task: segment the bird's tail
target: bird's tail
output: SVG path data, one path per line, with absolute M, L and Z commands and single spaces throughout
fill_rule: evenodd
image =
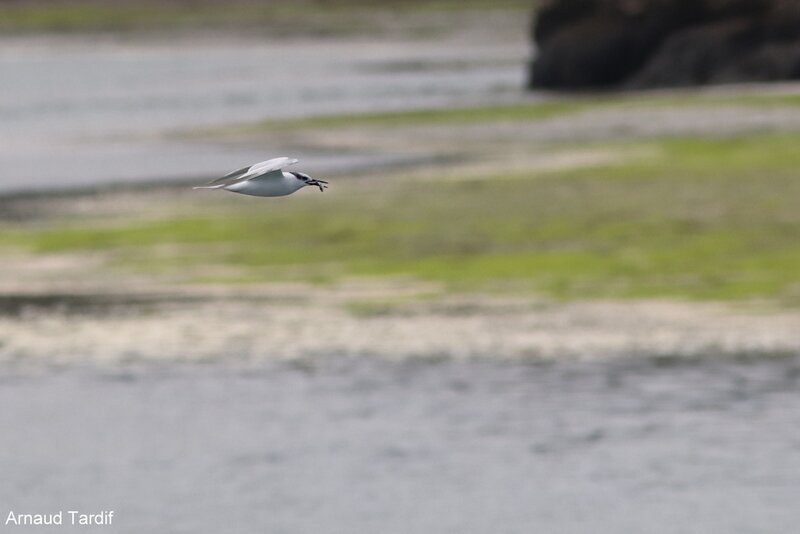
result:
M 217 189 L 225 187 L 226 184 L 218 184 L 216 185 L 212 185 L 194 186 L 193 189 Z

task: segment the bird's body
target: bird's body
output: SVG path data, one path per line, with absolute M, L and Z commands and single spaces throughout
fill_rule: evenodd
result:
M 204 186 L 195 187 L 195 189 L 223 189 L 229 191 L 253 196 L 272 197 L 289 195 L 306 186 L 318 186 L 321 192 L 327 186 L 327 182 L 313 179 L 303 173 L 283 171 L 283 169 L 298 162 L 298 160 L 286 157 L 279 157 L 236 170 Z
M 269 179 L 253 179 L 238 181 L 226 187 L 226 190 L 247 195 L 268 197 L 277 196 L 285 196 L 293 193 L 305 186 L 307 184 L 300 180 L 293 174 L 286 172 L 280 172 L 280 176 L 269 177 Z

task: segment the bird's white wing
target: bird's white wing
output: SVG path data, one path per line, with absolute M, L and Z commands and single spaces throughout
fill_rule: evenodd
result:
M 278 157 L 236 170 L 203 186 L 194 187 L 197 189 L 214 189 L 226 187 L 235 183 L 248 180 L 257 177 L 263 177 L 270 173 L 274 173 L 276 177 L 281 176 L 280 170 L 296 163 L 300 160 L 287 157 Z
M 246 175 L 254 176 L 255 175 L 265 174 L 269 172 L 281 170 L 291 165 L 296 164 L 299 160 L 294 158 L 284 157 L 278 157 L 252 165 Z

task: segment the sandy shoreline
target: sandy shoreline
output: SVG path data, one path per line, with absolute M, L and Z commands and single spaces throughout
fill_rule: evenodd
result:
M 0 299 L 0 361 L 24 364 L 109 364 L 151 362 L 240 362 L 317 359 L 334 356 L 369 357 L 392 360 L 419 359 L 560 360 L 598 361 L 623 358 L 678 358 L 775 356 L 800 352 L 800 313 L 794 311 L 762 310 L 727 305 L 668 301 L 622 301 L 552 302 L 473 295 L 404 300 L 415 293 L 413 284 L 405 288 L 371 283 L 354 283 L 332 288 L 293 286 L 211 291 L 201 288 L 163 294 L 151 292 L 128 293 L 6 292 Z

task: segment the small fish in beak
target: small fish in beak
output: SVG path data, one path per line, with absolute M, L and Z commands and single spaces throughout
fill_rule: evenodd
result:
M 314 179 L 307 180 L 307 185 L 314 186 L 318 186 L 321 192 L 324 192 L 324 189 L 328 187 L 328 182 L 326 181 Z

